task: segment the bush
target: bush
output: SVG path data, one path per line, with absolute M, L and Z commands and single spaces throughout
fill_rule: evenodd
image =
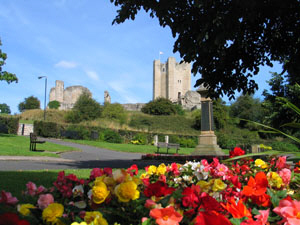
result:
M 5 116 L 5 117 L 0 116 L 0 133 L 15 134 L 17 134 L 18 130 L 19 122 L 19 117 Z
M 22 112 L 26 110 L 33 109 L 40 109 L 40 101 L 38 100 L 39 99 L 33 96 L 29 96 L 31 97 L 25 98 L 25 100 L 18 105 L 18 108 L 20 112 Z
M 111 143 L 122 143 L 122 139 L 120 135 L 116 132 L 112 130 L 107 129 L 107 131 L 106 129 L 103 133 L 103 137 L 104 141 Z
M 68 122 L 74 123 L 78 123 L 82 121 L 91 120 L 93 120 L 100 117 L 102 112 L 102 108 L 100 104 L 95 100 L 90 97 L 87 93 L 83 93 L 78 99 L 75 104 L 72 110 L 68 112 L 66 116 L 65 115 L 65 120 Z
M 118 103 L 110 104 L 111 103 L 106 103 L 104 106 L 102 114 L 102 117 L 110 119 L 114 119 L 119 120 L 121 124 L 123 124 L 125 123 L 127 118 L 127 114 L 122 105 Z
M 270 146 L 271 146 L 273 150 L 283 151 L 292 152 L 298 152 L 299 150 L 299 148 L 294 144 L 287 142 L 279 141 L 275 141 L 270 144 Z
M 145 134 L 139 133 L 135 135 L 131 141 L 131 143 L 139 145 L 146 145 L 147 143 L 147 136 Z
M 59 102 L 55 100 L 54 101 L 50 101 L 48 104 L 49 109 L 58 109 L 60 106 L 60 102 Z
M 193 139 L 187 138 L 179 138 L 179 143 L 181 148 L 182 147 L 195 148 L 197 144 L 196 143 Z
M 57 138 L 61 136 L 61 131 L 63 127 L 63 126 L 54 122 L 36 121 L 34 121 L 34 131 L 38 136 L 47 137 L 52 137 Z
M 163 98 L 158 98 L 152 101 L 151 101 L 142 107 L 141 111 L 144 113 L 154 115 L 173 115 L 177 113 L 176 107 L 170 100 Z
M 73 135 L 68 138 L 75 139 L 79 139 L 86 140 L 90 139 L 90 133 L 89 129 L 83 126 L 82 126 L 71 125 L 67 127 L 66 131 L 70 133 L 71 134 Z

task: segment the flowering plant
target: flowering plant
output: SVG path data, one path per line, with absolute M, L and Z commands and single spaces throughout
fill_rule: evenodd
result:
M 300 162 L 291 167 L 286 161 L 285 155 L 278 157 L 272 157 L 266 160 L 246 158 L 236 161 L 222 162 L 215 158 L 210 162 L 204 159 L 198 162 L 194 161 L 189 161 L 183 164 L 172 163 L 168 165 L 162 164 L 158 166 L 150 165 L 145 168 L 145 172 L 139 175 L 137 166 L 134 165 L 127 169 L 117 169 L 113 171 L 111 168 L 94 168 L 88 180 L 78 179 L 74 174 L 66 175 L 61 171 L 52 187 L 46 189 L 42 186 L 38 187 L 31 182 L 27 183 L 23 202 L 19 201 L 8 192 L 2 190 L 0 201 L 0 224 L 33 224 L 68 225 L 137 224 L 147 225 L 154 224 L 186 224 L 203 225 L 216 224 L 253 225 L 276 224 L 293 225 L 300 224 Z M 229 154 L 234 157 L 245 153 L 240 149 L 236 149 Z

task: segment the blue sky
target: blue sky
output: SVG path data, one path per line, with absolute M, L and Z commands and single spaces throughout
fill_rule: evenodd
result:
M 74 85 L 82 85 L 91 90 L 93 96 L 98 102 L 103 103 L 105 90 L 109 91 L 112 102 L 127 103 L 147 102 L 152 100 L 152 88 L 153 60 L 158 59 L 160 51 L 165 53 L 159 57 L 164 63 L 170 55 L 180 61 L 179 54 L 172 51 L 174 41 L 169 28 L 160 27 L 157 19 L 153 19 L 144 12 L 139 13 L 134 21 L 128 21 L 120 25 L 111 25 L 118 9 L 108 0 L 53 0 L 49 1 L 31 0 L 0 0 L 0 36 L 2 43 L 1 50 L 7 54 L 8 58 L 3 69 L 16 74 L 19 79 L 18 83 L 8 84 L 4 81 L 0 82 L 0 103 L 5 103 L 10 106 L 12 113 L 18 113 L 18 104 L 26 98 L 32 95 L 40 99 L 42 109 L 44 105 L 44 96 L 45 80 L 39 80 L 37 76 L 47 76 L 48 80 L 47 97 L 48 102 L 50 88 L 55 86 L 55 80 L 63 80 L 66 87 Z M 279 71 L 280 66 L 278 65 L 273 68 L 263 68 L 256 79 L 259 85 L 259 90 L 255 96 L 261 96 L 261 92 L 268 87 L 265 81 L 270 79 L 269 71 Z M 198 77 L 192 76 L 192 87 Z

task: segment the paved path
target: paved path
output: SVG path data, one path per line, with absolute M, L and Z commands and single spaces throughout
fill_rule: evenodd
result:
M 62 145 L 74 147 L 83 150 L 80 152 L 69 152 L 61 154 L 61 158 L 43 157 L 32 157 L 10 156 L 0 156 L 0 171 L 32 170 L 53 169 L 64 169 L 97 168 L 109 167 L 116 168 L 128 168 L 133 164 L 137 164 L 139 168 L 143 168 L 150 164 L 159 164 L 160 162 L 147 161 L 141 160 L 142 154 L 138 153 L 127 153 L 108 150 L 90 146 L 84 145 L 53 139 L 43 139 L 50 142 Z

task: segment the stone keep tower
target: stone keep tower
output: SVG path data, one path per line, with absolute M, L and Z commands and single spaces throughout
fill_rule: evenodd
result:
M 160 60 L 154 60 L 153 69 L 153 100 L 159 97 L 163 97 L 168 99 L 172 101 L 172 102 L 176 102 L 180 99 L 185 95 L 187 91 L 191 90 L 191 67 L 189 63 L 185 63 L 179 64 L 174 57 L 169 57 L 165 64 L 160 62 Z

